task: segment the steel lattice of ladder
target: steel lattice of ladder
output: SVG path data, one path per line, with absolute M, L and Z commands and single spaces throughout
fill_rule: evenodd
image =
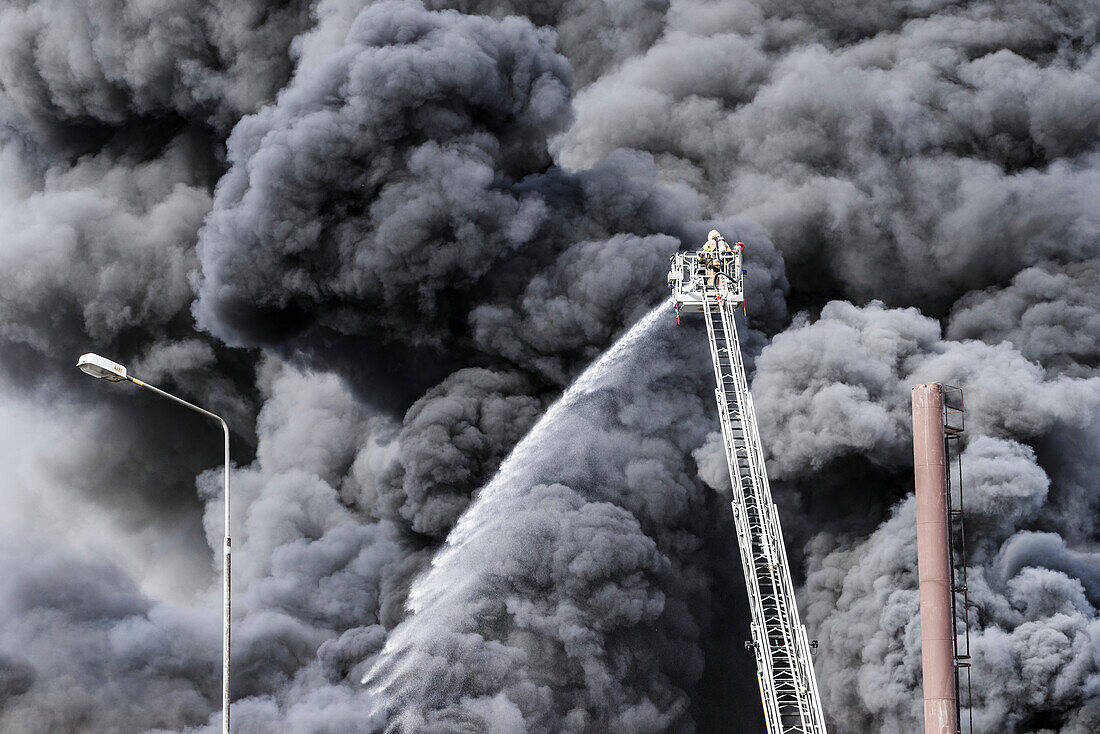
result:
M 748 386 L 735 323 L 735 308 L 744 301 L 740 247 L 734 247 L 726 258 L 700 253 L 679 253 L 673 257 L 669 280 L 677 309 L 704 313 L 716 383 L 716 399 L 733 492 L 732 510 L 752 616 L 752 639 L 747 645 L 753 648 L 768 734 L 826 734 L 826 729 L 807 635 L 799 617 L 776 505 L 772 502 L 751 394 Z M 704 267 L 708 258 L 720 272 L 716 278 Z

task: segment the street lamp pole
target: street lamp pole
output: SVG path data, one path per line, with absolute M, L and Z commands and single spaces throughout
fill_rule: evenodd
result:
M 188 402 L 161 389 L 128 375 L 124 366 L 90 352 L 79 358 L 77 365 L 82 371 L 95 377 L 114 382 L 129 381 L 214 420 L 220 424 L 224 437 L 224 529 L 223 552 L 223 616 L 222 620 L 223 634 L 222 659 L 222 734 L 230 734 L 230 689 L 231 588 L 230 485 L 230 446 L 228 425 L 220 416 Z

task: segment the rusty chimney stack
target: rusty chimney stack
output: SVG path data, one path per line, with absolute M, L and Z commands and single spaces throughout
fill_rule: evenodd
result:
M 953 645 L 954 641 L 950 533 L 946 481 L 948 469 L 944 433 L 944 393 L 941 383 L 932 382 L 915 386 L 912 391 L 913 430 L 921 633 L 925 734 L 957 734 L 957 717 Z

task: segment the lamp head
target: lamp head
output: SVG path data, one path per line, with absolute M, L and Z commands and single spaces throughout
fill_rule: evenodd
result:
M 93 353 L 87 353 L 78 358 L 77 367 L 91 376 L 114 382 L 119 382 L 127 379 L 127 371 L 124 366 Z

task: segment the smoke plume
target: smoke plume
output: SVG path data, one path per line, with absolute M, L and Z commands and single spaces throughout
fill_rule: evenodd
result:
M 920 727 L 921 702 L 909 387 L 930 380 L 963 386 L 974 727 L 981 731 L 1082 734 L 1100 729 L 1100 592 L 1097 477 L 1100 470 L 1100 12 L 1094 3 L 950 2 L 381 0 L 181 3 L 17 1 L 0 12 L 0 488 L 5 506 L 0 547 L 0 731 L 211 733 L 219 730 L 222 473 L 218 427 L 132 385 L 94 382 L 71 366 L 87 350 L 121 361 L 138 377 L 225 416 L 233 430 L 234 732 L 758 732 L 762 723 L 725 468 L 702 323 L 664 305 L 667 256 L 700 245 L 709 228 L 746 244 L 747 309 L 739 328 L 773 485 L 832 729 L 908 733 Z

